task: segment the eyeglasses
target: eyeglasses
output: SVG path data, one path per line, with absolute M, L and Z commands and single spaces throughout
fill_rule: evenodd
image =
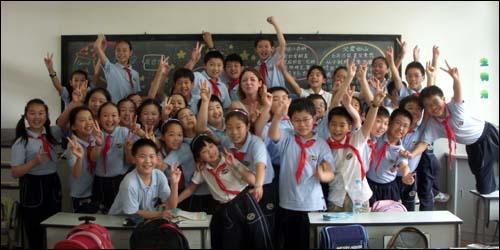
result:
M 292 122 L 296 124 L 305 123 L 307 123 L 313 119 L 311 116 L 310 118 L 302 119 L 301 120 L 297 119 L 292 119 Z

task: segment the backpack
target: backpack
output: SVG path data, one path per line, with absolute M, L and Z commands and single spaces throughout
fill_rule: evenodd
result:
M 430 243 L 428 239 L 424 233 L 418 229 L 414 227 L 404 227 L 395 234 L 391 238 L 387 245 L 387 249 L 412 248 L 430 248 Z
M 379 200 L 374 203 L 371 209 L 372 212 L 407 212 L 407 210 L 405 206 L 399 202 L 391 200 Z
M 159 218 L 141 222 L 134 229 L 130 238 L 130 248 L 133 249 L 189 249 L 189 243 L 180 228 L 175 223 L 163 218 Z
M 364 249 L 368 248 L 368 234 L 366 228 L 361 225 L 348 225 L 346 226 L 327 226 L 322 229 L 320 237 L 320 248 L 323 249 Z
M 54 245 L 54 249 L 112 249 L 114 248 L 112 244 L 110 235 L 107 229 L 102 226 L 98 224 L 93 223 L 89 223 L 89 221 L 95 221 L 95 217 L 89 216 L 83 216 L 78 218 L 79 221 L 85 221 L 84 223 L 77 226 L 72 229 L 68 234 L 65 240 L 59 241 Z

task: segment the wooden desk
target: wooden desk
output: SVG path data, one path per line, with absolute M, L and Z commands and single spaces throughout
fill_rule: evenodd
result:
M 441 248 L 458 247 L 460 243 L 460 225 L 464 222 L 449 211 L 424 211 L 420 212 L 387 212 L 385 213 L 381 212 L 363 213 L 346 218 L 332 221 L 327 221 L 323 220 L 323 213 L 309 213 L 310 229 L 310 233 L 314 235 L 313 240 L 310 244 L 310 247 L 318 248 L 319 244 L 319 234 L 322 227 L 329 225 L 344 225 L 359 224 L 365 226 L 368 232 L 369 240 L 369 248 L 383 248 L 383 240 L 384 236 L 392 235 L 404 227 L 412 226 L 417 228 L 431 236 L 430 245 L 431 248 Z
M 480 208 L 479 207 L 481 202 L 483 205 L 483 228 L 482 233 L 483 237 L 482 238 L 484 244 L 485 242 L 485 228 L 489 226 L 489 221 L 497 221 L 497 226 L 498 228 L 499 214 L 499 192 L 498 190 L 489 194 L 481 194 L 476 190 L 469 190 L 477 199 L 476 204 L 476 212 L 474 238 L 475 242 L 477 242 L 478 224 Z M 493 235 L 494 238 L 497 235 Z
M 78 221 L 78 217 L 86 215 L 84 214 L 68 213 L 60 212 L 44 221 L 40 224 L 46 229 L 46 235 L 45 244 L 46 248 L 52 248 L 56 242 L 65 239 L 71 228 L 82 223 L 81 221 Z M 134 227 L 122 226 L 126 216 L 117 216 L 97 214 L 91 215 L 97 219 L 94 222 L 107 228 L 111 236 L 113 246 L 117 249 L 130 248 L 129 241 Z M 206 243 L 211 216 L 209 214 L 207 220 L 201 221 L 181 221 L 178 225 L 183 231 L 189 242 L 191 248 L 200 248 L 204 249 L 210 246 Z

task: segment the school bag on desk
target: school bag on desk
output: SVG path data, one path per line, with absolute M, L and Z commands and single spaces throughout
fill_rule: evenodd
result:
M 420 249 L 425 248 L 429 248 L 430 244 L 428 239 L 424 233 L 418 229 L 414 227 L 405 227 L 400 230 L 395 234 L 392 237 L 388 243 L 386 249 L 407 249 L 418 248 Z
M 133 231 L 130 240 L 130 248 L 133 249 L 189 249 L 189 243 L 180 228 L 175 223 L 163 218 L 157 218 L 139 223 Z
M 327 226 L 322 229 L 320 237 L 320 248 L 323 249 L 368 249 L 368 234 L 366 228 L 361 225 L 348 225 L 346 226 Z
M 401 203 L 396 201 L 390 200 L 379 200 L 374 203 L 371 209 L 372 212 L 407 212 L 407 210 L 405 206 Z
M 78 218 L 79 221 L 85 221 L 84 223 L 77 226 L 72 229 L 68 234 L 66 239 L 58 242 L 54 245 L 54 249 L 114 249 L 112 244 L 110 235 L 107 229 L 102 226 L 98 224 L 93 223 L 89 223 L 89 221 L 95 221 L 95 217 L 89 216 L 83 216 Z

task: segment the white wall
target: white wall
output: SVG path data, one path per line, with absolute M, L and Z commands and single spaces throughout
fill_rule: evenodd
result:
M 422 50 L 422 60 L 429 60 L 432 46 L 436 44 L 440 46 L 442 57 L 459 68 L 466 102 L 475 116 L 498 124 L 499 117 L 498 100 L 499 2 L 440 2 L 432 3 L 404 2 L 398 3 L 378 2 L 218 2 L 1 2 L 1 128 L 13 128 L 22 113 L 25 103 L 31 98 L 40 97 L 48 103 L 53 122 L 60 111 L 60 102 L 43 63 L 44 52 L 54 52 L 56 72 L 60 73 L 60 35 L 96 34 L 101 32 L 107 34 L 195 34 L 205 30 L 215 33 L 274 33 L 273 28 L 264 21 L 267 16 L 274 15 L 285 33 L 295 34 L 301 33 L 342 34 L 401 34 L 404 40 L 408 41 L 410 49 L 417 43 Z M 479 61 L 480 57 L 488 57 L 490 62 L 490 99 L 479 100 L 479 93 L 482 88 L 479 78 Z M 438 75 L 438 85 L 443 88 L 448 98 L 452 96 L 452 83 L 445 73 Z M 407 64 L 411 58 L 411 52 L 402 64 Z

